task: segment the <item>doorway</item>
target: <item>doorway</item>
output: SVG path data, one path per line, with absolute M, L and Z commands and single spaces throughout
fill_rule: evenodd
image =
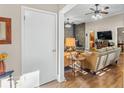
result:
M 92 32 L 90 32 L 90 49 L 94 48 L 95 46 L 95 34 L 92 30 Z
M 122 48 L 121 49 L 121 53 L 123 53 L 124 55 L 124 27 L 120 27 L 122 28 L 117 28 L 117 41 L 118 47 Z
M 56 43 L 56 28 L 57 28 L 56 24 L 57 20 L 56 13 L 49 12 L 35 9 L 24 7 L 22 9 L 22 45 L 22 74 L 28 73 L 39 70 L 40 71 L 39 80 L 40 85 L 47 83 L 53 80 L 57 79 L 57 64 Z

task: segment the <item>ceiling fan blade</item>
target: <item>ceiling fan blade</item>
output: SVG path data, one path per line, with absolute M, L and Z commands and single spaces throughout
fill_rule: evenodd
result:
M 93 14 L 95 12 L 89 12 L 91 13 L 86 13 L 85 15 Z
M 99 12 L 103 14 L 108 14 L 108 12 L 103 11 Z
M 95 9 L 91 8 L 90 9 L 90 10 L 95 11 Z
M 104 6 L 104 10 L 109 9 L 109 7 L 107 5 L 105 8 Z

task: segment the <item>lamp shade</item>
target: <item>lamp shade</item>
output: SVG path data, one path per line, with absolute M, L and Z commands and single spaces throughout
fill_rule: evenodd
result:
M 67 47 L 75 47 L 76 46 L 75 43 L 75 38 L 66 38 L 65 45 Z

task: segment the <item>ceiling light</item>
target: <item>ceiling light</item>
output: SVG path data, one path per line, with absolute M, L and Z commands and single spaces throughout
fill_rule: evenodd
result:
M 70 28 L 71 26 L 72 25 L 68 23 L 66 24 L 65 25 L 66 28 Z
M 98 14 L 95 16 L 100 19 L 102 18 L 102 16 Z
M 72 27 L 71 26 L 71 23 L 69 22 L 69 18 L 67 18 L 67 22 L 65 23 L 65 27 L 68 28 Z
M 96 15 L 92 15 L 92 18 L 96 20 L 97 20 L 97 19 Z
M 92 18 L 96 20 L 98 19 L 102 19 L 102 16 L 98 14 L 94 14 L 96 15 L 92 15 Z

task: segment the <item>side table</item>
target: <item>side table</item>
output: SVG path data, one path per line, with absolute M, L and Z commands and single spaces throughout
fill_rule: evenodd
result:
M 82 65 L 86 58 L 82 56 L 78 55 L 77 57 L 73 57 L 72 61 L 73 63 L 74 77 L 75 75 L 75 74 L 77 66 L 75 65 L 77 65 L 76 62 L 80 62 L 80 66 L 78 68 L 80 69 L 77 71 L 82 71 L 83 67 L 83 65 Z
M 14 71 L 12 70 L 10 71 L 8 71 L 0 75 L 0 80 L 3 78 L 7 77 L 8 75 L 10 79 L 10 88 L 12 88 L 12 75 Z

